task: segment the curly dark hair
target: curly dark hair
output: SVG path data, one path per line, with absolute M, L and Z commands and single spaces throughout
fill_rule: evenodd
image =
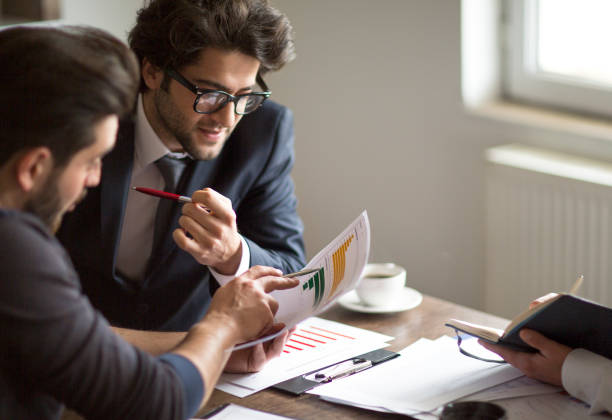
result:
M 161 69 L 179 69 L 196 61 L 202 49 L 212 47 L 230 51 L 237 51 L 255 58 L 261 63 L 258 75 L 259 79 L 265 72 L 277 70 L 295 57 L 292 27 L 287 17 L 270 5 L 267 0 L 150 0 L 148 4 L 139 11 L 136 24 L 129 34 L 129 44 L 141 62 L 145 58 L 152 64 Z M 141 80 L 141 91 L 148 89 Z
M 53 27 L 24 26 L 9 28 L 0 31 L 0 134 L 0 165 L 21 150 L 45 145 L 52 151 L 55 166 L 60 167 L 68 162 L 76 152 L 93 144 L 95 140 L 94 125 L 109 115 L 125 116 L 133 110 L 138 91 L 139 75 L 137 58 L 127 45 L 106 32 L 95 28 L 75 26 Z

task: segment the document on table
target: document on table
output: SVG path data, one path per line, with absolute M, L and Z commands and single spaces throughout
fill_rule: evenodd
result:
M 422 339 L 401 351 L 400 357 L 352 376 L 320 386 L 308 392 L 334 402 L 386 410 L 409 415 L 424 411 L 431 411 L 444 404 L 465 396 L 516 378 L 523 374 L 512 366 L 483 362 L 463 355 L 458 351 L 455 339 L 445 336 L 434 341 Z
M 215 409 L 203 417 L 204 419 L 225 420 L 242 420 L 246 419 L 255 420 L 289 420 L 289 418 L 253 409 L 230 403 L 231 404 L 225 404 Z
M 236 396 L 244 397 L 283 381 L 367 352 L 388 346 L 387 342 L 393 339 L 393 337 L 340 323 L 319 318 L 313 317 L 305 320 L 298 324 L 295 330 L 286 343 L 280 356 L 272 360 L 259 372 L 247 374 L 223 374 L 215 387 Z
M 478 392 L 473 394 L 467 395 L 457 401 L 493 401 L 501 399 L 513 398 L 537 395 L 541 395 L 557 393 L 564 390 L 560 387 L 543 383 L 537 380 L 523 376 L 518 378 Z

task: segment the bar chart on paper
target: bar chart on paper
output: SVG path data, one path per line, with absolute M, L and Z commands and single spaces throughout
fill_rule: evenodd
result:
M 355 237 L 355 234 L 351 234 L 331 255 L 331 270 L 332 274 L 331 279 L 333 279 L 329 293 L 328 300 L 334 299 L 336 297 L 335 293 L 338 289 L 344 279 L 347 265 L 347 252 L 352 241 Z M 313 300 L 313 308 L 318 307 L 322 300 L 326 288 L 325 269 L 326 264 L 301 286 L 304 292 L 312 291 L 314 293 Z
M 328 344 L 335 344 L 341 342 L 349 342 L 357 338 L 341 332 L 336 328 L 331 327 L 323 328 L 311 321 L 302 323 L 288 339 L 283 349 L 283 353 L 287 354 L 309 350 L 321 347 Z
M 343 280 L 345 276 L 346 262 L 346 254 L 349 247 L 351 243 L 355 236 L 354 234 L 351 234 L 349 238 L 332 254 L 332 259 L 334 271 L 334 280 L 332 285 L 331 292 L 332 298 L 334 295 L 334 293 Z
M 367 214 L 365 210 L 361 215 L 309 262 L 305 268 L 319 268 L 315 273 L 300 279 L 301 283 L 297 292 L 293 289 L 272 292 L 280 304 L 276 319 L 291 327 L 306 318 L 318 314 L 335 302 L 338 297 L 354 288 L 357 284 L 368 258 L 370 242 L 370 229 Z
M 314 294 L 313 299 L 313 307 L 316 308 L 319 304 L 322 298 L 323 294 L 325 290 L 325 273 L 323 268 L 321 268 L 307 281 L 302 284 L 302 290 Z
M 312 317 L 304 320 L 297 325 L 295 330 L 288 339 L 280 356 L 270 361 L 260 372 L 248 374 L 223 374 L 216 388 L 243 398 L 259 390 L 285 380 L 329 365 L 351 357 L 384 347 L 392 337 L 344 324 L 316 317 Z
M 277 321 L 295 329 L 287 340 L 279 357 L 268 363 L 261 372 L 250 374 L 224 374 L 216 387 L 235 396 L 243 397 L 269 386 L 301 374 L 386 346 L 386 341 L 393 338 L 381 334 L 322 319 L 315 316 L 334 304 L 338 297 L 351 290 L 357 285 L 368 258 L 370 242 L 370 227 L 366 211 L 355 220 L 339 235 L 316 255 L 304 268 L 317 268 L 316 273 L 299 277 L 300 285 L 290 289 L 271 292 L 280 305 L 275 317 Z
M 275 315 L 275 322 L 284 324 L 289 329 L 308 317 L 316 316 L 333 304 L 340 296 L 356 287 L 368 259 L 370 243 L 370 229 L 367 212 L 363 211 L 360 216 L 356 219 L 339 235 L 313 258 L 303 269 L 309 273 L 297 276 L 300 281 L 300 285 L 289 289 L 272 291 L 271 295 L 279 302 L 279 308 Z M 283 333 L 284 329 L 273 334 L 262 337 L 234 346 L 233 351 L 249 347 L 273 339 Z

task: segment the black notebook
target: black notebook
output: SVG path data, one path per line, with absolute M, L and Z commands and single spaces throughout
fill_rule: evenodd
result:
M 555 341 L 573 348 L 583 348 L 606 357 L 612 359 L 612 309 L 570 294 L 559 294 L 553 298 L 519 315 L 512 320 L 505 330 L 501 330 L 453 319 L 449 321 L 445 325 L 488 342 L 507 346 L 518 350 L 535 352 L 536 350 L 525 343 L 519 336 L 519 331 L 525 327 L 537 331 Z

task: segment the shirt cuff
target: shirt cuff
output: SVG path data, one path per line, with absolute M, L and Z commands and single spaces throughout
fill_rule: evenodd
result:
M 159 357 L 160 360 L 170 365 L 174 370 L 180 379 L 183 386 L 184 396 L 183 401 L 184 413 L 186 417 L 192 417 L 198 410 L 204 396 L 204 392 L 205 388 L 203 380 L 194 364 L 186 358 L 177 354 L 167 353 Z
M 612 361 L 602 356 L 584 349 L 578 348 L 570 352 L 563 363 L 562 370 L 562 383 L 567 392 L 573 396 L 591 405 L 590 414 L 594 414 L 606 410 L 601 401 L 601 397 L 600 392 L 608 386 L 604 383 L 612 380 L 611 376 L 612 372 Z
M 221 286 L 225 285 L 236 277 L 242 274 L 248 270 L 250 265 L 250 251 L 246 241 L 241 235 L 239 235 L 241 240 L 242 252 L 241 260 L 238 268 L 233 275 L 226 275 L 218 273 L 215 269 L 209 266 L 208 268 L 213 276 Z

